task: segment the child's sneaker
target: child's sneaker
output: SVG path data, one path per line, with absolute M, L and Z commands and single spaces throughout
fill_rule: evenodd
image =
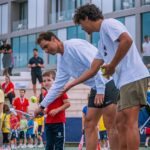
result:
M 40 148 L 44 147 L 44 146 L 42 143 L 37 146 Z

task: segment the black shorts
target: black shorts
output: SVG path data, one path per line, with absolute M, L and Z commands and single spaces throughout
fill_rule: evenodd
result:
M 38 127 L 38 135 L 42 135 L 42 126 L 40 124 Z
M 19 138 L 18 137 L 18 132 L 15 130 L 14 129 L 11 133 L 11 140 Z
M 31 72 L 32 84 L 35 85 L 36 83 L 36 79 L 38 79 L 39 83 L 42 83 L 43 81 L 41 72 L 40 74 L 36 74 L 35 72 Z
M 9 141 L 9 133 L 3 133 L 3 144 L 6 144 L 7 143 L 8 145 Z
M 92 89 L 91 89 L 89 98 L 88 103 L 88 107 L 101 108 L 108 106 L 110 104 L 115 103 L 115 104 L 117 103 L 117 99 L 119 95 L 119 91 L 116 87 L 113 80 L 110 81 L 106 84 L 105 93 L 104 101 L 102 105 L 97 106 L 94 104 L 94 100 L 97 93 L 96 90 Z
M 20 139 L 25 139 L 25 135 L 26 135 L 24 131 L 20 131 L 19 136 Z

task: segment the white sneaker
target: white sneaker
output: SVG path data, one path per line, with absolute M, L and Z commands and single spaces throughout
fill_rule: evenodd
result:
M 22 148 L 26 148 L 27 147 L 25 143 L 22 147 Z
M 11 148 L 11 149 L 15 149 L 15 147 L 12 143 Z
M 45 147 L 43 146 L 45 145 L 41 144 L 37 146 L 40 148 Z

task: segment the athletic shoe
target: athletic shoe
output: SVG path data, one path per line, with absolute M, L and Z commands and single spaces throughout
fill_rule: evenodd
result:
M 43 146 L 45 145 L 41 144 L 37 146 L 40 148 L 45 147 Z

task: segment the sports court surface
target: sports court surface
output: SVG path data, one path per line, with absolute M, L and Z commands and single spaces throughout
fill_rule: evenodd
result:
M 76 147 L 65 147 L 65 150 L 78 150 L 78 148 Z M 142 150 L 149 150 L 150 148 L 150 147 L 146 148 L 142 147 L 142 148 L 139 149 Z M 44 148 L 35 148 L 33 149 L 40 150 L 44 150 Z M 30 149 L 23 149 L 26 150 L 32 150 Z M 86 150 L 84 147 L 83 150 Z M 22 149 L 18 149 L 16 150 L 20 150 Z

